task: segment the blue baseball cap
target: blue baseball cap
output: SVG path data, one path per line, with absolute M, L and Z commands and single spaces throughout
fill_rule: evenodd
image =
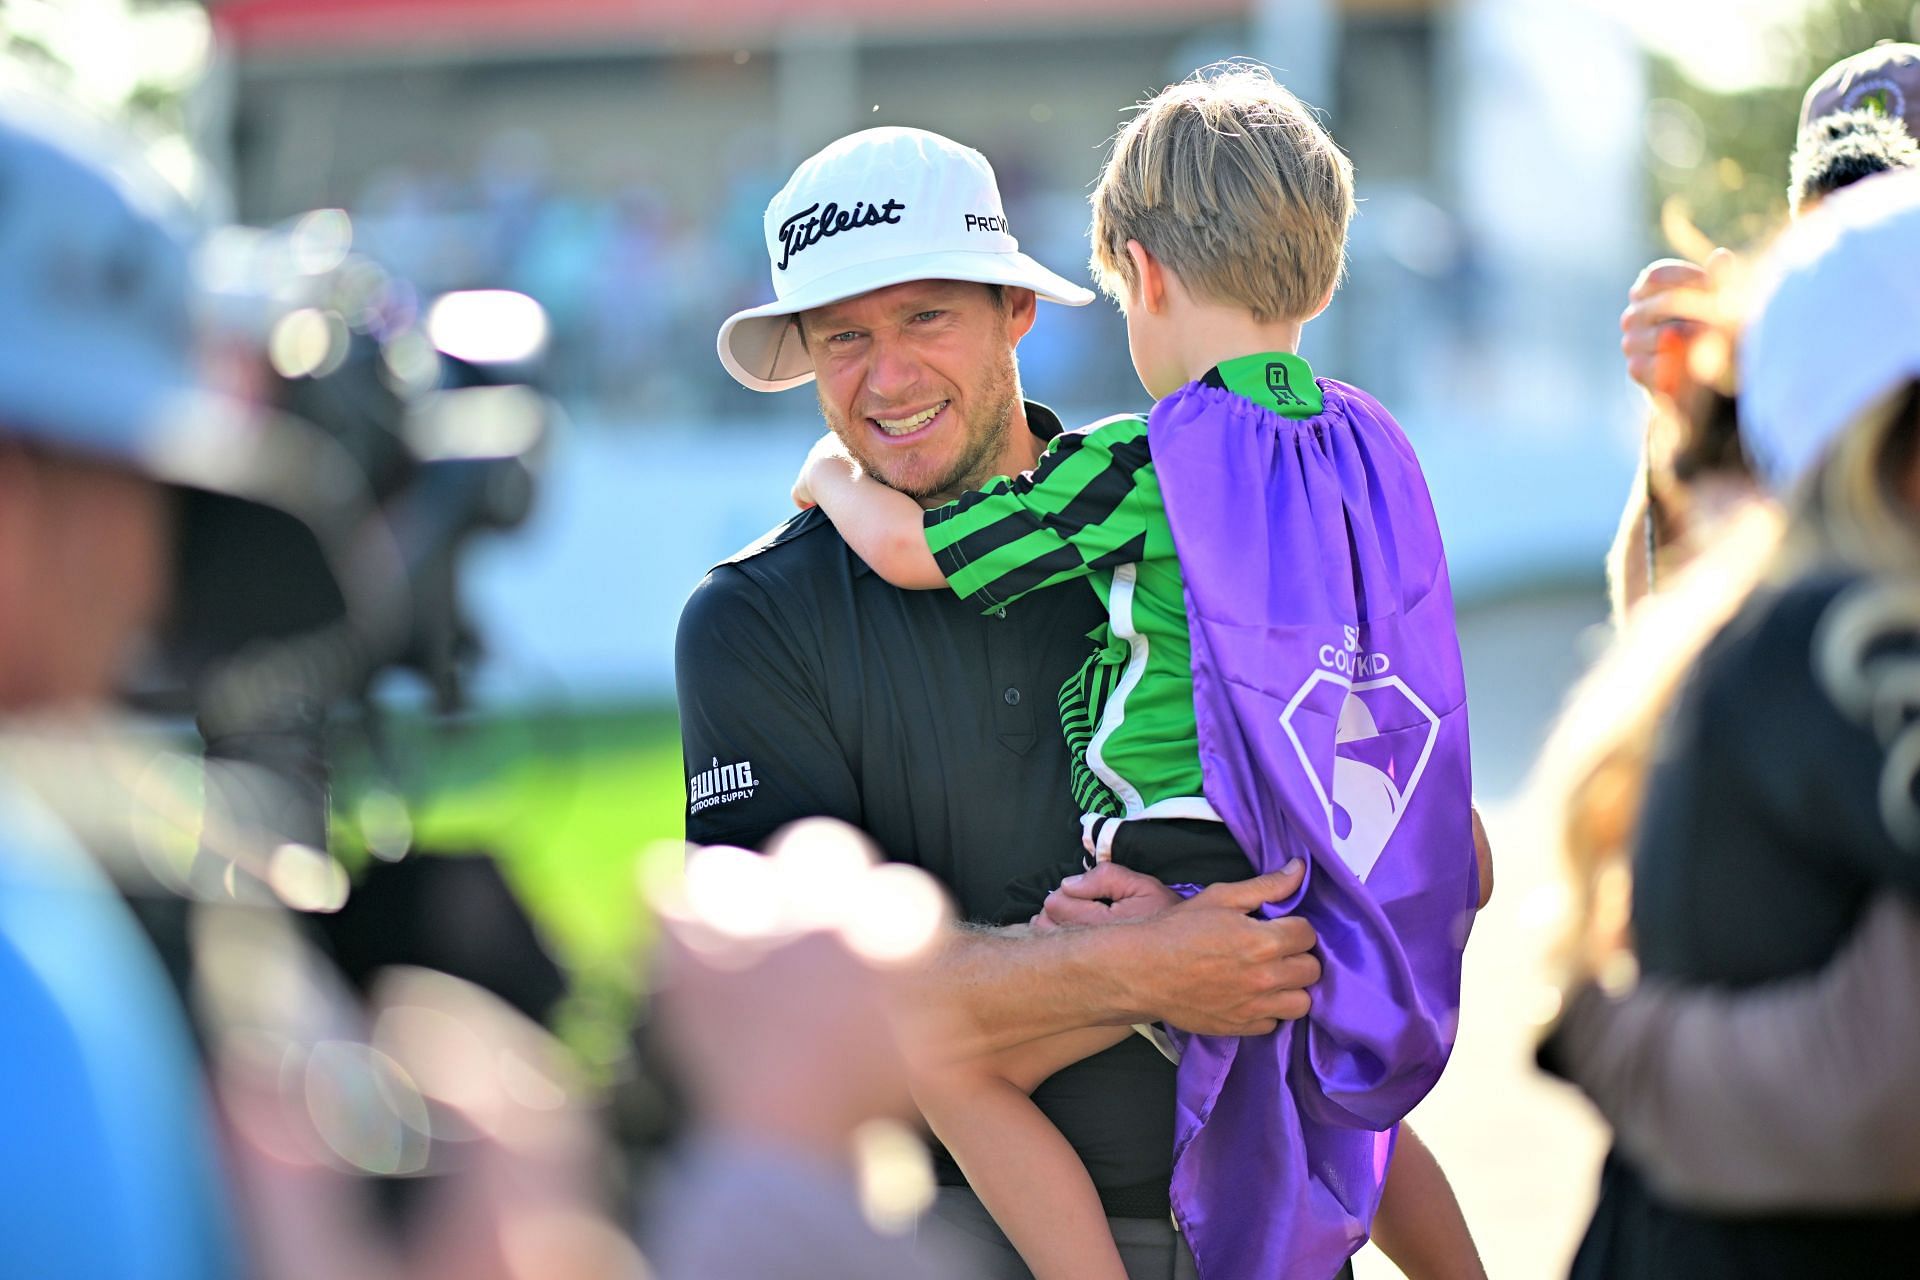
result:
M 0 94 L 0 435 L 121 464 L 163 482 L 243 498 L 301 515 L 327 502 L 350 501 L 360 482 L 349 460 L 316 432 L 207 389 L 199 364 L 188 212 L 166 184 L 107 128 L 41 96 L 8 89 Z
M 171 208 L 157 178 L 118 149 L 102 130 L 38 98 L 11 92 L 0 99 L 0 433 L 149 469 L 170 419 L 203 394 L 195 366 L 188 249 L 181 233 L 182 211 Z
M 311 424 L 207 387 L 195 314 L 204 294 L 195 286 L 190 219 L 178 196 L 110 130 L 51 100 L 13 90 L 0 90 L 0 437 L 118 465 L 193 494 L 209 494 L 239 516 L 225 528 L 287 571 L 310 565 L 336 586 L 356 627 L 381 636 L 397 625 L 405 605 L 405 570 L 389 537 L 381 536 L 365 473 L 336 439 Z M 198 579 L 189 575 L 178 585 L 174 622 L 186 633 L 200 616 Z M 207 577 L 228 563 L 214 556 L 214 568 L 200 574 L 210 602 L 245 592 L 245 582 Z
M 192 252 L 193 219 L 172 189 L 109 128 L 43 96 L 0 89 L 0 435 L 123 465 L 161 482 L 252 501 L 319 527 L 366 501 L 364 476 L 337 442 L 309 425 L 209 389 L 200 362 Z

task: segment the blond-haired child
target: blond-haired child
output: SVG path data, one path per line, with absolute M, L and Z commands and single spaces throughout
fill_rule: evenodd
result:
M 810 456 L 795 495 L 823 506 L 853 550 L 897 587 L 953 589 L 988 610 L 1064 582 L 1089 579 L 1108 606 L 1108 627 L 1060 699 L 1087 857 L 1140 869 L 1181 892 L 1306 860 L 1308 884 L 1294 903 L 1320 930 L 1326 972 L 1308 1023 L 1246 1040 L 1170 1035 L 1180 1061 L 1173 1210 L 1205 1277 L 1330 1276 L 1368 1235 L 1399 1120 L 1439 1077 L 1457 1018 L 1459 958 L 1478 893 L 1462 681 L 1443 556 L 1418 462 L 1390 415 L 1362 391 L 1316 376 L 1297 353 L 1302 326 L 1327 307 L 1341 274 L 1353 196 L 1351 165 L 1310 111 L 1259 67 L 1227 67 L 1166 89 L 1122 128 L 1093 197 L 1093 268 L 1125 312 L 1133 364 L 1157 408 L 1061 435 L 1034 470 L 931 510 L 867 477 L 829 445 Z M 1052 1035 L 923 1080 L 915 1093 L 930 1124 L 1036 1276 L 1118 1279 L 1125 1274 L 1087 1171 L 1027 1096 L 1046 1076 L 1127 1036 L 1125 1027 Z M 1027 920 L 1071 863 L 1016 884 L 1007 919 Z

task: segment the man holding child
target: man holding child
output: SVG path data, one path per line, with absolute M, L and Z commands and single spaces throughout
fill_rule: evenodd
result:
M 756 845 L 789 819 L 824 813 L 862 826 L 890 856 L 922 865 L 951 889 L 964 919 L 1006 923 L 958 931 L 927 981 L 927 999 L 960 1015 L 959 1057 L 981 1059 L 1094 1031 L 1099 1050 L 1020 1083 L 1091 1180 L 1090 1198 L 1128 1276 L 1196 1275 L 1190 1249 L 1169 1221 L 1175 1131 L 1174 1068 L 1128 1024 L 1158 1023 L 1203 1036 L 1259 1036 L 1307 1013 L 1319 970 L 1313 928 L 1297 915 L 1260 919 L 1259 908 L 1300 900 L 1302 867 L 1275 859 L 1167 878 L 1188 885 L 1183 899 L 1154 877 L 1106 859 L 1151 806 L 1116 803 L 1120 841 L 1097 821 L 1096 782 L 1124 796 L 1100 756 L 1102 709 L 1128 682 L 1125 653 L 1099 691 L 1087 685 L 1087 639 L 1111 612 L 1076 577 L 1140 560 L 1142 546 L 1117 545 L 1040 574 L 1050 589 L 1001 601 L 898 588 L 882 576 L 887 558 L 809 510 L 709 574 L 683 614 L 677 663 L 688 769 L 727 768 L 753 780 L 689 814 L 690 840 Z M 1091 296 L 1018 252 L 985 159 L 932 133 L 882 128 L 840 140 L 807 162 L 768 208 L 767 231 L 778 301 L 730 318 L 720 336 L 721 360 L 744 385 L 770 392 L 818 379 L 821 408 L 837 442 L 802 479 L 800 498 L 831 469 L 890 500 L 931 508 L 1074 454 L 1088 436 L 1076 432 L 1041 459 L 1061 425 L 1045 407 L 1021 399 L 1014 348 L 1037 319 L 1037 299 L 1082 306 Z M 1351 191 L 1301 192 L 1301 175 L 1348 183 L 1344 159 L 1297 100 L 1266 78 L 1243 72 L 1182 87 L 1191 105 L 1289 132 L 1275 147 L 1188 176 L 1203 186 L 1266 181 L 1283 207 L 1330 198 L 1338 216 L 1308 225 L 1326 244 L 1278 240 L 1259 258 L 1229 264 L 1261 280 L 1298 275 L 1302 248 L 1334 265 L 1307 305 L 1249 321 L 1264 331 L 1255 347 L 1203 351 L 1191 328 L 1143 343 L 1139 329 L 1186 285 L 1152 245 L 1131 244 L 1129 319 L 1142 380 L 1163 395 L 1218 362 L 1206 393 L 1244 397 L 1272 417 L 1274 389 L 1232 367 L 1232 357 L 1293 351 L 1300 325 L 1324 305 L 1337 273 Z M 1438 1168 L 1409 1134 L 1394 1161 L 1380 1220 L 1382 1243 L 1416 1275 L 1477 1275 L 1471 1244 Z M 1009 886 L 1055 864 L 1086 813 L 1086 843 L 1102 864 L 1054 889 L 1027 924 L 1002 914 Z M 1004 1275 L 1027 1272 L 950 1163 L 935 1213 L 998 1250 Z M 1446 872 L 1470 915 L 1475 871 L 1461 754 Z M 1351 391 L 1283 363 L 1299 420 Z M 1063 684 L 1089 692 L 1078 741 L 1069 707 L 1065 742 L 1046 714 Z M 1293 147 L 1338 162 L 1275 175 L 1237 169 Z M 1186 840 L 1196 822 L 1224 840 L 1218 816 L 1187 805 L 1164 833 Z M 949 576 L 996 552 L 975 533 L 967 557 L 940 560 Z M 1070 1258 L 1038 1260 L 1025 1242 L 1020 1251 L 1041 1275 L 1077 1273 Z M 1198 768 L 1171 788 L 1204 806 Z M 1351 1247 L 1363 1237 L 1374 1206 L 1363 1194 Z M 1127 928 L 1057 928 L 1127 919 Z

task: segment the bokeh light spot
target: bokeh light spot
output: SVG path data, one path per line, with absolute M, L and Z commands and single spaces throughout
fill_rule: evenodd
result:
M 269 857 L 267 880 L 276 895 L 291 909 L 310 912 L 335 912 L 345 905 L 351 887 L 345 869 L 327 853 L 301 844 L 289 842 L 278 846 Z

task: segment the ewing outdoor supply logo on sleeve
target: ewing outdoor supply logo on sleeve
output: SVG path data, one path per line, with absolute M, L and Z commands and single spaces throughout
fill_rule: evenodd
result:
M 709 768 L 691 775 L 688 780 L 689 817 L 707 809 L 754 797 L 758 784 L 751 761 L 744 761 L 722 765 L 715 756 Z
M 1396 831 L 1424 772 L 1438 737 L 1440 719 L 1396 673 L 1389 655 L 1360 649 L 1357 627 L 1347 626 L 1341 645 L 1323 645 L 1317 653 L 1321 667 L 1310 674 L 1282 713 L 1280 721 L 1329 820 L 1333 849 L 1364 884 Z M 1294 724 L 1302 708 L 1337 718 L 1331 787 L 1320 777 Z

